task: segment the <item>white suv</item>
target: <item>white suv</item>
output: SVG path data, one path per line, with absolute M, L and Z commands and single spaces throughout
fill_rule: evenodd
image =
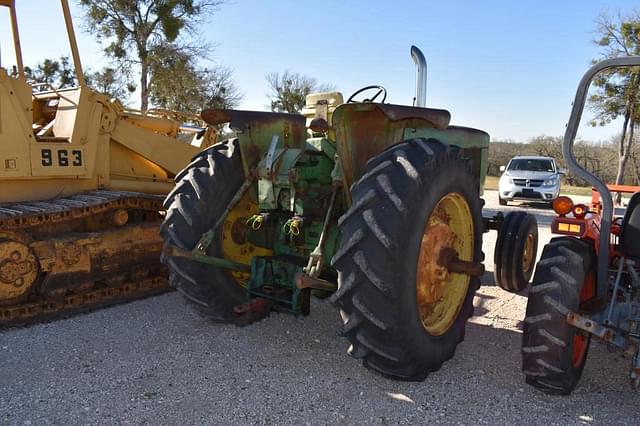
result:
M 560 192 L 560 175 L 565 172 L 559 170 L 554 159 L 550 157 L 530 156 L 518 156 L 511 159 L 507 167 L 501 166 L 500 169 L 503 173 L 499 181 L 499 201 L 500 205 L 506 205 L 508 201 L 515 200 L 526 200 L 533 201 L 537 200 L 550 203 L 558 197 Z

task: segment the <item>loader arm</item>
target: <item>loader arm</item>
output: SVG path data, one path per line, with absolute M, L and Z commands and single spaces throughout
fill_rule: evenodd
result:
M 140 127 L 120 119 L 111 136 L 114 141 L 133 151 L 166 170 L 170 175 L 175 176 L 192 158 L 200 149 L 187 143 L 181 142 L 175 139 L 168 141 L 167 136 L 157 133 L 152 133 Z

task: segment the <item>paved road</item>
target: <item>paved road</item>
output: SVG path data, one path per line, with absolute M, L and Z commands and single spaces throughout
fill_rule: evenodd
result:
M 345 354 L 346 341 L 338 335 L 339 319 L 336 310 L 326 301 L 314 300 L 310 317 L 300 318 L 276 314 L 247 328 L 212 324 L 191 313 L 176 292 L 47 324 L 0 332 L 0 424 L 365 424 L 629 424 L 638 424 L 640 395 L 629 390 L 627 375 L 631 359 L 608 353 L 602 344 L 593 345 L 581 384 L 570 397 L 549 397 L 524 384 L 520 369 L 520 321 L 524 315 L 526 297 L 505 293 L 493 285 L 491 274 L 486 274 L 476 300 L 476 313 L 454 358 L 421 383 L 394 382 L 373 374 Z M 548 223 L 552 215 L 550 210 L 525 207 L 536 215 L 540 224 Z M 493 236 L 488 233 L 484 246 L 488 261 L 492 259 Z M 497 208 L 495 192 L 487 192 L 487 212 Z M 549 239 L 548 233 L 541 228 L 541 240 Z

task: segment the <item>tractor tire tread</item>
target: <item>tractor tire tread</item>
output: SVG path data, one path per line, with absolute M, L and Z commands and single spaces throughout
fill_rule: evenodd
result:
M 571 393 L 579 381 L 586 359 L 586 353 L 578 365 L 574 365 L 572 358 L 573 344 L 573 336 L 578 331 L 567 323 L 565 315 L 580 308 L 580 292 L 587 273 L 594 265 L 595 255 L 591 246 L 586 242 L 570 237 L 554 238 L 544 249 L 541 260 L 538 264 L 529 294 L 522 340 L 522 367 L 527 383 L 547 393 L 565 395 Z
M 499 232 L 494 254 L 494 276 L 497 284 L 504 290 L 513 293 L 520 293 L 528 287 L 534 269 L 537 252 L 538 234 L 536 216 L 520 211 L 508 213 Z M 526 240 L 529 235 L 533 236 L 534 243 L 531 266 L 526 270 L 522 269 L 522 260 L 525 250 Z
M 244 180 L 240 151 L 237 140 L 229 140 L 213 146 L 197 154 L 188 166 L 176 176 L 177 185 L 167 196 L 164 203 L 167 213 L 160 229 L 160 233 L 166 244 L 174 245 L 185 250 L 192 250 L 203 234 L 210 230 L 224 212 L 231 199 Z M 173 257 L 164 255 L 162 260 L 170 269 L 170 284 L 181 293 L 197 313 L 214 321 L 221 322 L 233 322 L 233 307 L 245 300 L 244 292 L 229 276 L 226 271 L 185 258 Z M 212 246 L 216 245 L 215 238 Z
M 424 380 L 428 373 L 439 369 L 442 364 L 453 356 L 456 345 L 464 338 L 464 327 L 455 330 L 453 336 L 433 360 L 416 359 L 416 353 L 408 348 L 407 336 L 403 334 L 403 324 L 398 321 L 398 292 L 395 275 L 391 269 L 384 266 L 401 261 L 402 252 L 397 248 L 406 242 L 399 234 L 403 220 L 412 210 L 413 198 L 425 188 L 431 177 L 451 166 L 457 170 L 462 169 L 471 176 L 469 162 L 461 157 L 459 149 L 445 146 L 437 140 L 413 139 L 395 145 L 367 162 L 367 171 L 352 187 L 353 205 L 338 221 L 344 239 L 341 247 L 333 257 L 332 264 L 339 271 L 340 285 L 330 300 L 342 310 L 344 321 L 342 332 L 351 344 L 349 353 L 356 358 L 361 358 L 366 367 L 385 376 L 403 380 Z M 458 317 L 466 321 L 473 313 L 472 303 L 464 303 Z M 479 287 L 479 280 L 472 278 L 469 284 L 472 294 Z M 480 199 L 476 196 L 475 202 L 479 213 Z M 397 220 L 388 220 L 395 216 Z M 386 259 L 378 263 L 377 259 Z

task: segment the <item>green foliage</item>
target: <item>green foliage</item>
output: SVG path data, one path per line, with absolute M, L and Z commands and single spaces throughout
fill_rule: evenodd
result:
M 623 118 L 622 130 L 618 145 L 618 169 L 615 183 L 624 183 L 624 173 L 631 152 L 634 139 L 634 131 L 640 117 L 640 70 L 636 66 L 605 71 L 594 79 L 593 84 L 595 90 L 589 98 L 589 106 L 595 113 L 595 118 L 590 124 L 594 126 L 608 124 L 619 118 Z M 598 60 L 627 56 L 640 55 L 640 14 L 637 10 L 627 16 L 618 15 L 615 19 L 603 13 L 596 21 L 598 37 L 593 42 L 601 47 L 601 54 Z
M 640 69 L 627 67 L 600 73 L 594 80 L 595 91 L 589 98 L 590 107 L 596 114 L 596 119 L 591 122 L 592 125 L 605 125 L 618 118 L 629 114 L 630 120 L 636 121 L 640 114 Z M 598 38 L 593 42 L 602 48 L 601 56 L 591 62 L 595 62 L 600 60 L 625 56 L 640 55 L 640 13 L 634 12 L 627 16 L 618 15 L 616 19 L 604 14 L 596 20 Z
M 266 79 L 269 85 L 270 91 L 270 106 L 272 111 L 294 113 L 299 113 L 305 105 L 305 99 L 308 94 L 315 92 L 321 92 L 334 90 L 333 86 L 329 84 L 319 84 L 316 79 L 311 77 L 285 70 L 282 74 L 276 73 L 270 73 L 266 75 Z
M 25 74 L 28 80 L 35 83 L 34 91 L 44 91 L 54 89 L 58 89 L 76 86 L 77 82 L 74 69 L 71 65 L 68 56 L 62 56 L 57 60 L 46 58 L 41 63 L 37 64 L 33 67 L 25 67 Z
M 88 85 L 98 92 L 119 100 L 125 104 L 130 94 L 135 91 L 135 85 L 127 83 L 125 78 L 114 68 L 106 67 L 100 71 L 90 72 L 85 75 L 85 78 Z
M 41 62 L 32 67 L 25 67 L 25 74 L 27 78 L 33 85 L 33 90 L 36 92 L 62 89 L 77 86 L 77 81 L 75 71 L 70 62 L 68 57 L 64 56 L 57 60 L 46 58 Z M 135 86 L 127 84 L 118 71 L 112 68 L 107 67 L 99 71 L 86 73 L 85 78 L 87 85 L 91 87 L 98 92 L 120 100 L 125 102 L 131 92 L 135 91 Z
M 225 108 L 229 109 L 237 106 L 242 97 L 231 78 L 231 71 L 225 68 L 219 67 L 212 70 L 199 68 L 194 62 L 193 57 L 187 53 L 174 49 L 170 46 L 164 46 L 161 51 L 156 51 L 151 65 L 153 78 L 150 90 L 152 103 L 158 107 L 193 113 L 197 113 L 206 108 Z
M 537 155 L 554 157 L 561 168 L 567 168 L 562 155 L 562 136 L 553 137 L 542 135 L 533 138 L 527 143 L 493 141 L 490 145 L 488 163 L 488 176 L 500 176 L 499 167 L 507 164 L 512 157 L 519 155 Z M 578 162 L 587 170 L 594 174 L 607 183 L 615 183 L 618 168 L 617 135 L 610 143 L 596 144 L 591 142 L 577 141 L 574 146 L 574 154 Z M 630 185 L 640 185 L 640 147 L 634 145 L 629 154 L 629 172 L 622 183 Z M 564 178 L 565 182 L 571 185 L 586 185 L 584 181 L 569 173 Z
M 193 42 L 197 25 L 220 4 L 221 0 L 80 0 L 80 4 L 85 8 L 88 31 L 96 35 L 105 45 L 105 53 L 117 61 L 120 68 L 129 78 L 139 73 L 140 77 L 141 109 L 145 111 L 148 107 L 153 70 L 158 68 L 152 68 L 153 61 L 164 60 L 156 57 L 157 53 L 163 51 L 163 47 L 169 45 L 177 50 L 188 51 L 192 54 L 202 53 L 206 47 L 203 43 L 187 44 L 189 34 Z

